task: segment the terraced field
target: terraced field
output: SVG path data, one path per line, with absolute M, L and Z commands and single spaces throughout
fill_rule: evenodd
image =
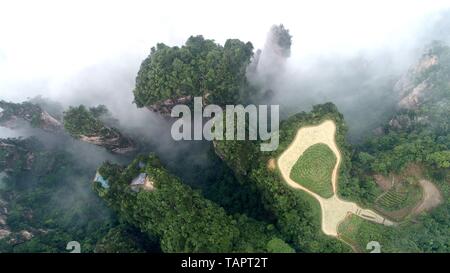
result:
M 407 208 L 411 208 L 419 202 L 421 198 L 422 194 L 420 187 L 417 185 L 409 185 L 399 189 L 392 189 L 383 194 L 377 198 L 376 203 L 377 207 L 378 207 L 385 211 L 390 212 L 398 210 Z
M 337 182 L 338 170 L 341 159 L 341 155 L 335 141 L 336 125 L 332 120 L 324 120 L 321 124 L 313 126 L 307 126 L 299 128 L 295 137 L 291 144 L 279 157 L 277 161 L 277 165 L 283 180 L 290 187 L 296 190 L 302 190 L 313 196 L 319 203 L 321 207 L 321 221 L 322 231 L 328 235 L 338 237 L 338 226 L 350 213 L 373 222 L 389 226 L 395 224 L 374 211 L 359 207 L 356 203 L 343 200 L 337 195 Z M 330 184 L 332 188 L 332 197 L 325 198 L 310 189 L 310 187 L 305 186 L 295 181 L 291 178 L 292 169 L 308 149 L 317 144 L 323 144 L 332 151 L 335 157 L 331 174 Z M 322 168 L 321 164 L 311 164 L 305 165 L 317 168 Z M 313 154 L 318 154 L 317 148 L 313 148 Z M 325 153 L 324 149 L 320 148 L 320 153 Z M 329 160 L 333 158 L 328 156 L 325 160 Z M 321 159 L 323 155 L 322 156 L 313 156 Z M 323 172 L 323 170 L 314 172 L 319 173 Z
M 333 168 L 336 164 L 336 157 L 332 150 L 326 145 L 322 143 L 318 143 L 311 146 L 307 149 L 295 164 L 292 169 L 290 176 L 291 179 L 307 188 L 325 198 L 329 198 L 333 196 L 333 189 L 331 180 Z
M 389 210 L 393 210 L 402 208 L 402 204 L 406 201 L 407 197 L 407 193 L 405 192 L 398 192 L 391 190 L 390 190 L 378 199 L 377 203 L 384 209 Z

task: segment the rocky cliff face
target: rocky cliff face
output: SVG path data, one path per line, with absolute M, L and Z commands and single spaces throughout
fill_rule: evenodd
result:
M 29 146 L 32 145 L 32 141 L 16 139 L 0 139 L 0 173 L 9 174 L 17 172 L 31 170 L 35 157 Z M 9 216 L 8 202 L 0 196 L 0 239 L 7 239 L 9 244 L 13 245 L 24 242 L 31 239 L 34 236 L 32 232 L 25 230 L 17 231 L 19 232 L 12 231 L 8 224 L 8 214 Z M 0 179 L 2 179 L 1 175 Z
M 20 103 L 11 103 L 4 101 L 0 101 L 0 126 L 7 127 L 13 129 L 20 127 L 24 122 L 29 124 L 33 127 L 42 129 L 48 132 L 62 132 L 63 127 L 60 121 L 53 117 L 37 105 L 28 102 Z
M 153 104 L 149 106 L 146 108 L 154 112 L 157 112 L 164 116 L 170 116 L 172 108 L 177 105 L 180 104 L 187 104 L 191 102 L 192 100 L 192 96 L 188 95 L 190 96 L 183 96 L 173 99 L 167 99 Z
M 24 230 L 26 229 L 15 231 L 13 229 L 12 231 L 7 222 L 9 213 L 8 208 L 8 202 L 4 201 L 5 200 L 0 199 L 0 240 L 5 239 L 8 244 L 13 246 L 24 243 L 30 240 L 37 235 L 44 234 L 48 231 L 41 229 L 37 229 L 31 228 L 28 230 Z M 29 216 L 32 217 L 32 215 Z
M 28 147 L 32 144 L 32 140 L 10 139 L 0 139 L 0 172 L 3 172 L 7 173 L 12 172 L 15 170 L 30 170 L 35 158 L 33 151 Z
M 436 66 L 439 62 L 438 56 L 432 53 L 423 56 L 416 65 L 411 68 L 396 84 L 393 90 L 399 95 L 400 99 L 398 106 L 403 109 L 417 109 L 422 102 L 426 94 L 434 86 L 429 76 L 426 75 L 432 68 Z
M 9 236 L 11 233 L 10 229 L 7 224 L 7 214 L 8 216 L 7 202 L 3 200 L 0 197 L 0 240 L 5 238 Z
M 434 119 L 447 113 L 450 105 L 450 48 L 438 42 L 434 42 L 425 52 L 416 64 L 412 66 L 408 72 L 395 84 L 394 91 L 398 96 L 398 102 L 397 104 L 399 111 L 389 122 L 390 127 L 396 129 L 405 129 L 417 124 L 427 125 L 432 124 Z
M 37 105 L 29 102 L 15 103 L 0 101 L 0 126 L 6 127 L 12 129 L 16 129 L 28 125 L 32 127 L 41 129 L 47 132 L 53 133 L 62 134 L 66 131 L 73 137 L 85 142 L 101 146 L 114 153 L 121 154 L 128 154 L 136 149 L 134 142 L 130 138 L 125 136 L 116 128 L 105 125 L 100 116 L 92 113 L 87 109 L 76 111 L 75 119 L 67 121 L 73 126 L 64 128 L 67 122 L 65 118 L 64 124 Z M 0 144 L 1 148 L 11 147 L 13 144 L 2 141 Z M 99 109 L 93 108 L 92 111 L 98 111 Z
M 285 70 L 287 60 L 290 56 L 291 52 L 292 37 L 289 33 L 289 30 L 282 25 L 273 25 L 267 35 L 265 44 L 262 50 L 257 50 L 252 59 L 252 61 L 247 68 L 247 78 L 253 85 L 260 86 L 265 88 L 263 95 L 266 96 L 270 96 L 273 91 L 277 89 L 274 83 Z
M 91 135 L 79 135 L 77 138 L 82 141 L 102 147 L 114 153 L 121 154 L 127 154 L 132 152 L 136 150 L 134 142 L 129 138 L 124 136 L 114 128 L 104 127 L 102 133 Z
M 105 106 L 94 107 L 89 109 L 82 105 L 81 105 L 77 107 L 70 107 L 64 114 L 64 128 L 71 136 L 82 141 L 103 147 L 109 151 L 119 154 L 126 154 L 136 150 L 136 146 L 132 139 L 121 133 L 117 128 L 107 125 L 105 121 L 104 116 L 109 113 Z

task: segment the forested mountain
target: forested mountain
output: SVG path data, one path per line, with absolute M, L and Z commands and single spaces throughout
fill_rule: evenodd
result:
M 338 252 L 365 251 L 367 242 L 375 240 L 381 242 L 385 252 L 450 252 L 450 48 L 442 42 L 435 42 L 427 47 L 423 55 L 391 88 L 397 99 L 397 108 L 386 123 L 382 122 L 372 135 L 360 143 L 348 143 L 348 125 L 336 105 L 331 102 L 312 106 L 312 110 L 300 112 L 283 120 L 279 128 L 280 143 L 277 151 L 260 152 L 261 141 L 216 140 L 202 143 L 206 152 L 202 155 L 207 164 L 199 165 L 197 169 L 187 169 L 188 155 L 176 154 L 169 163 L 159 160 L 164 156 L 148 153 L 153 147 L 135 132 L 124 131 L 115 115 L 102 105 L 91 107 L 83 105 L 52 111 L 44 109 L 42 99 L 13 104 L 0 100 L 0 125 L 10 128 L 31 127 L 35 137 L 0 139 L 0 252 L 65 252 L 68 241 L 79 241 L 83 252 Z M 133 92 L 135 104 L 128 107 L 146 107 L 165 117 L 177 103 L 192 106 L 193 97 L 202 97 L 205 105 L 263 103 L 271 93 L 271 84 L 279 71 L 265 69 L 284 64 L 290 53 L 292 41 L 288 30 L 281 25 L 272 27 L 264 49 L 254 54 L 252 43 L 230 38 L 222 45 L 201 36 L 191 36 L 182 47 L 157 44 L 140 66 Z M 394 222 L 392 226 L 377 225 L 357 217 L 348 217 L 339 227 L 339 237 L 327 236 L 321 229 L 321 208 L 319 202 L 306 193 L 290 188 L 283 181 L 276 161 L 292 142 L 299 128 L 321 124 L 325 120 L 332 120 L 336 127 L 335 141 L 342 157 L 338 171 L 337 196 L 373 210 Z M 166 117 L 164 123 L 174 122 Z
M 161 249 L 166 252 L 269 252 L 290 251 L 290 247 L 279 239 L 276 230 L 270 225 L 263 222 L 259 222 L 240 214 L 228 215 L 223 208 L 203 197 L 200 193 L 195 191 L 164 169 L 158 159 L 154 156 L 146 157 L 141 155 L 125 168 L 107 163 L 101 166 L 99 170 L 102 179 L 107 180 L 107 186 L 99 183 L 95 185 L 97 191 L 125 222 L 137 227 L 150 237 L 155 237 L 160 240 Z M 273 246 L 273 241 L 278 241 L 286 247 L 278 248 Z
M 98 240 L 107 233 L 112 224 L 114 219 L 109 210 L 89 188 L 86 184 L 91 178 L 93 166 L 86 166 L 86 162 L 81 162 L 67 151 L 45 147 L 40 141 L 34 138 L 26 139 L 8 139 L 0 140 L 0 172 L 5 173 L 0 189 L 0 252 L 64 252 L 68 242 L 76 240 L 81 243 L 84 251 L 88 252 L 93 251 Z
M 9 103 L 2 100 L 0 103 L 0 125 L 4 127 L 13 128 L 11 129 L 19 128 L 27 124 L 32 127 L 42 129 L 46 131 L 53 132 L 62 132 L 62 126 L 61 122 L 52 116 L 38 105 L 30 102 L 18 103 Z
M 138 107 L 145 107 L 161 113 L 168 114 L 173 106 L 177 104 L 189 104 L 195 96 L 203 97 L 206 103 L 212 103 L 220 105 L 233 104 L 248 100 L 252 90 L 248 87 L 245 72 L 253 54 L 253 47 L 251 43 L 245 43 L 236 39 L 228 39 L 223 46 L 200 36 L 192 36 L 187 40 L 185 45 L 181 47 L 170 47 L 164 44 L 159 44 L 151 49 L 149 57 L 143 61 L 136 80 L 136 87 L 134 91 L 135 101 Z
M 73 137 L 89 143 L 103 147 L 114 153 L 121 154 L 125 154 L 130 153 L 136 150 L 135 144 L 130 138 L 125 136 L 116 128 L 108 126 L 108 123 L 115 123 L 105 106 L 101 105 L 87 109 L 83 104 L 78 107 L 71 107 L 65 112 L 63 121 L 65 130 Z

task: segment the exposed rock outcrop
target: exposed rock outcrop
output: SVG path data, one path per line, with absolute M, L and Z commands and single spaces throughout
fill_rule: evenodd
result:
M 78 137 L 81 141 L 100 146 L 114 153 L 119 154 L 127 154 L 132 152 L 136 150 L 136 147 L 133 141 L 129 138 L 124 136 L 119 132 L 112 128 L 105 127 L 105 129 L 109 131 L 108 134 L 102 135 L 90 135 L 92 136 L 81 135 Z
M 423 99 L 426 94 L 433 86 L 428 76 L 426 75 L 428 71 L 439 63 L 439 60 L 437 56 L 433 54 L 425 54 L 419 61 L 416 65 L 411 68 L 394 86 L 394 91 L 398 94 L 400 99 L 398 104 L 399 108 L 404 109 L 416 109 L 421 103 Z
M 436 41 L 430 45 L 422 56 L 395 85 L 393 90 L 398 98 L 397 106 L 398 110 L 389 122 L 389 126 L 387 130 L 391 129 L 398 130 L 413 130 L 418 125 L 441 130 L 446 128 L 447 124 L 443 121 L 448 114 L 448 108 L 450 104 L 449 98 L 450 92 L 450 48 L 441 43 Z
M 277 79 L 279 75 L 283 73 L 287 60 L 290 56 L 291 52 L 292 37 L 287 29 L 282 25 L 273 25 L 267 35 L 266 41 L 263 50 L 257 50 L 251 62 L 247 68 L 247 76 L 252 84 L 261 85 L 269 89 L 274 89 L 273 81 Z
M 97 107 L 87 109 L 85 106 L 81 105 L 77 107 L 70 107 L 64 114 L 64 128 L 71 136 L 82 141 L 103 147 L 111 152 L 119 154 L 126 154 L 136 150 L 136 145 L 130 137 L 124 135 L 116 128 L 106 124 L 103 117 L 108 111 L 103 105 L 101 108 Z M 100 114 L 98 112 L 100 108 Z
M 188 95 L 189 96 L 183 96 L 173 99 L 167 99 L 163 101 L 147 106 L 148 109 L 154 112 L 157 112 L 165 116 L 170 116 L 171 111 L 174 106 L 180 104 L 189 104 L 192 100 L 192 96 Z
M 20 103 L 12 103 L 1 100 L 0 103 L 0 126 L 15 129 L 20 127 L 24 124 L 20 122 L 27 122 L 31 127 L 39 128 L 48 132 L 62 132 L 63 127 L 60 121 L 53 117 L 39 106 L 28 102 Z
M 17 139 L 0 139 L 0 148 L 2 151 L 0 158 L 0 172 L 4 171 L 6 173 L 17 169 L 30 170 L 34 161 L 35 157 L 32 151 L 27 146 L 31 144 L 29 141 Z
M 7 203 L 1 199 L 0 200 L 0 240 L 5 238 L 7 237 L 12 233 L 7 225 L 7 213 L 8 215 Z

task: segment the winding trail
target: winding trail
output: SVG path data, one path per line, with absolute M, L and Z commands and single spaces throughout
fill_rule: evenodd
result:
M 351 213 L 359 216 L 365 219 L 378 223 L 386 225 L 393 225 L 394 223 L 385 218 L 373 211 L 359 207 L 356 203 L 343 200 L 338 197 L 337 192 L 337 181 L 339 166 L 341 162 L 341 155 L 335 141 L 336 125 L 332 120 L 327 120 L 316 126 L 303 127 L 298 130 L 295 138 L 291 144 L 281 155 L 277 160 L 277 164 L 283 178 L 290 187 L 304 191 L 316 198 L 320 204 L 321 210 L 321 226 L 324 233 L 328 235 L 338 237 L 338 225 Z M 320 143 L 328 145 L 331 150 L 335 153 L 337 159 L 332 174 L 332 179 L 333 196 L 329 198 L 324 198 L 299 184 L 290 178 L 291 171 L 294 165 L 306 149 L 313 145 Z
M 413 210 L 413 214 L 417 215 L 423 212 L 428 211 L 438 206 L 443 202 L 443 198 L 442 195 L 437 187 L 431 182 L 427 180 L 423 179 L 422 178 L 419 182 L 419 183 L 423 189 L 423 195 L 422 199 L 419 203 Z

